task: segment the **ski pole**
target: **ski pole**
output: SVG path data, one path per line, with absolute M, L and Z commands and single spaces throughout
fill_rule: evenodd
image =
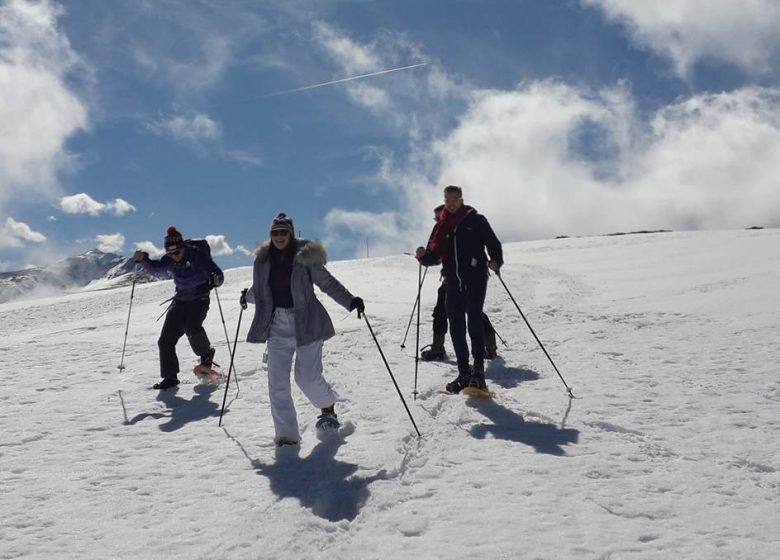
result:
M 239 315 L 235 338 L 231 353 L 231 358 L 223 399 L 220 415 L 218 426 L 222 427 L 221 426 L 222 419 L 224 412 L 226 400 L 230 379 L 231 378 L 230 373 L 233 367 L 234 358 L 239 332 L 239 331 L 244 308 L 242 304 Z
M 566 388 L 570 398 L 576 398 L 573 394 L 571 389 L 565 381 L 549 354 L 526 318 L 506 284 L 503 280 L 502 276 L 496 271 L 496 276 L 498 277 L 506 291 L 537 342 L 545 354 Z
M 428 268 L 426 267 L 421 281 L 418 274 L 418 282 L 419 282 L 417 298 L 414 303 L 413 308 L 411 312 L 404 338 L 401 344 L 401 348 L 404 349 L 405 348 L 405 344 L 410 328 L 415 312 L 419 304 L 420 298 L 420 292 L 426 276 Z
M 219 309 L 224 332 L 229 353 L 232 355 L 231 345 L 230 343 L 228 334 L 224 317 L 218 292 L 217 288 L 215 285 L 214 290 L 218 304 Z M 236 386 L 237 390 L 236 397 L 238 397 L 240 390 L 240 386 L 236 374 Z M 231 360 L 231 367 L 235 367 L 234 366 Z M 230 376 L 230 370 L 228 374 Z
M 500 340 L 502 344 L 506 347 L 507 345 L 506 341 L 504 340 L 494 328 L 494 333 L 496 337 Z
M 418 370 L 419 364 L 420 318 L 420 307 L 419 303 L 421 298 L 422 276 L 422 264 L 419 262 L 418 271 L 418 283 L 417 306 L 416 336 L 415 359 L 415 367 L 414 384 L 413 397 L 416 401 L 417 393 Z M 427 266 L 426 271 L 427 273 Z
M 138 265 L 136 264 L 135 266 L 133 278 L 127 319 L 123 345 L 120 363 L 118 366 L 119 371 L 122 372 L 125 368 L 124 364 L 123 364 L 126 347 L 126 343 L 128 335 L 129 328 L 130 318 L 134 296 L 134 291 L 136 283 L 138 272 Z
M 377 347 L 379 352 L 396 389 L 397 392 L 412 423 L 418 436 L 421 437 L 420 433 L 409 409 L 387 361 L 379 343 L 376 337 L 369 321 L 365 313 L 363 313 L 363 318 Z

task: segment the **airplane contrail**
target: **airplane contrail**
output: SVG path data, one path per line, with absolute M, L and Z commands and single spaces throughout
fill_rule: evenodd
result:
M 364 74 L 330 81 L 294 89 L 277 92 L 260 96 L 260 98 L 265 98 L 313 89 L 339 83 L 375 76 L 423 66 L 429 64 L 429 61 L 417 64 L 396 68 L 373 72 Z

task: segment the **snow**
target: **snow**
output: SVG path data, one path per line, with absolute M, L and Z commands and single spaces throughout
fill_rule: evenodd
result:
M 417 263 L 407 255 L 332 263 L 328 267 L 353 293 L 365 298 L 368 317 L 423 437 L 418 439 L 365 323 L 322 296 L 338 332 L 325 346 L 325 374 L 341 395 L 336 409 L 345 425 L 343 436 L 320 441 L 313 430 L 317 412 L 295 392 L 304 438 L 300 448 L 274 448 L 261 346 L 240 342 L 235 353 L 241 392 L 231 382 L 222 429 L 217 426 L 224 388 L 201 385 L 187 372 L 178 391 L 159 394 L 149 388 L 159 377 L 156 347 L 163 301 L 172 295 L 171 281 L 136 285 L 123 372 L 118 371 L 131 287 L 0 304 L 0 345 L 7 372 L 0 400 L 0 558 L 231 558 L 416 558 L 771 559 L 780 551 L 779 360 L 780 229 L 668 233 L 568 239 L 507 244 L 503 278 L 577 398 L 572 400 L 496 277 L 490 280 L 486 310 L 506 344 L 487 368 L 488 383 L 497 393 L 495 400 L 474 400 L 435 391 L 453 376 L 453 363 L 419 363 L 417 400 L 413 399 L 415 327 L 402 351 L 400 345 L 416 293 Z M 228 364 L 225 329 L 232 342 L 239 316 L 238 293 L 250 283 L 251 267 L 229 270 L 219 294 L 227 325 L 223 327 L 215 298 L 206 325 L 224 370 Z M 424 286 L 420 343 L 428 344 L 438 273 L 431 268 Z M 196 360 L 183 340 L 178 348 L 184 371 Z M 242 315 L 241 339 L 249 326 L 252 307 Z

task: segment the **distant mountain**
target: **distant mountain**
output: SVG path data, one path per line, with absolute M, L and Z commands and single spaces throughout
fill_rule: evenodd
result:
M 113 253 L 106 253 L 95 249 L 76 256 L 70 257 L 43 267 L 36 267 L 14 272 L 0 273 L 0 303 L 23 297 L 28 298 L 39 297 L 69 290 L 85 288 L 94 289 L 119 286 L 131 283 L 133 278 L 131 274 L 135 269 L 135 263 L 129 258 Z M 137 282 L 143 283 L 170 278 L 168 273 L 156 276 L 142 271 L 138 273 Z

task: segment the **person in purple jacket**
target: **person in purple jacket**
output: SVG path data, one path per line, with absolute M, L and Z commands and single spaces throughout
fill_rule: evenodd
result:
M 215 352 L 202 325 L 207 315 L 210 303 L 209 293 L 212 288 L 222 285 L 224 278 L 223 272 L 212 259 L 207 248 L 199 249 L 195 243 L 185 242 L 180 232 L 175 227 L 169 226 L 164 242 L 166 254 L 159 260 L 149 258 L 148 252 L 135 251 L 134 258 L 146 271 L 156 271 L 167 270 L 172 271 L 176 291 L 166 317 L 158 342 L 160 361 L 160 372 L 162 379 L 154 388 L 164 390 L 178 385 L 179 363 L 176 352 L 176 345 L 182 335 L 186 334 L 192 349 L 200 358 L 200 364 L 211 367 Z

